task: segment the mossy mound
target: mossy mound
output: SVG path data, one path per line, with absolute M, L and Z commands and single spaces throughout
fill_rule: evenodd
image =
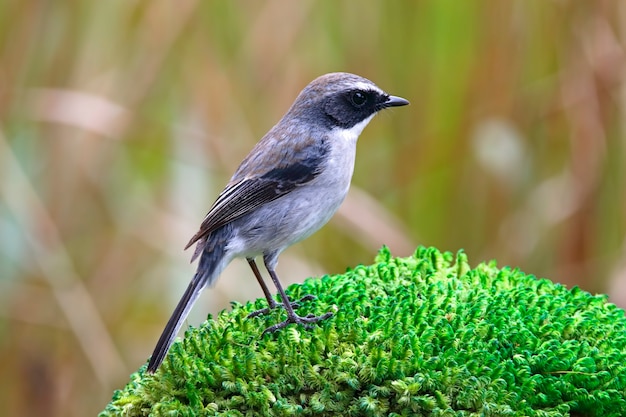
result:
M 308 280 L 287 290 L 291 300 L 310 293 L 319 298 L 300 307 L 299 314 L 321 314 L 334 308 L 336 315 L 309 330 L 295 326 L 261 337 L 263 329 L 284 319 L 284 310 L 262 317 L 246 319 L 247 314 L 266 305 L 265 299 L 234 308 L 187 332 L 183 340 L 175 343 L 159 371 L 155 375 L 144 374 L 145 366 L 132 376 L 129 384 L 115 395 L 101 416 L 333 416 L 626 416 L 626 320 L 624 312 L 606 301 L 606 296 L 593 296 L 577 288 L 572 289 L 507 268 L 498 269 L 494 262 L 471 269 L 464 253 L 441 253 L 433 248 L 419 248 L 412 258 L 392 258 L 386 249 L 381 250 L 373 266 L 359 266 L 343 274 Z

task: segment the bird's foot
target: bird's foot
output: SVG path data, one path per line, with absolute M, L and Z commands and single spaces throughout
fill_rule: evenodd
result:
M 272 299 L 272 304 L 268 307 L 251 312 L 253 313 L 248 314 L 247 318 L 257 317 L 258 316 L 268 314 L 272 310 L 278 307 L 284 307 L 284 305 L 276 302 Z M 317 297 L 311 294 L 307 294 L 297 301 L 289 303 L 294 310 L 299 308 L 303 302 L 313 300 Z
M 291 324 L 299 324 L 303 326 L 308 329 L 313 328 L 312 324 L 326 319 L 332 316 L 333 314 L 332 312 L 328 312 L 320 316 L 317 316 L 310 314 L 304 317 L 298 315 L 294 313 L 293 315 L 289 315 L 287 319 L 282 322 L 269 327 L 264 330 L 261 336 L 265 335 L 267 333 L 272 333 L 278 330 L 286 327 Z

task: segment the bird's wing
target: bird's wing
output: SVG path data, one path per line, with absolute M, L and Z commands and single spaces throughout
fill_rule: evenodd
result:
M 206 237 L 215 230 L 267 203 L 272 201 L 313 180 L 321 172 L 322 166 L 327 156 L 328 148 L 324 142 L 317 142 L 310 146 L 300 147 L 298 152 L 290 156 L 288 161 L 283 157 L 284 163 L 280 163 L 263 173 L 231 181 L 221 193 L 205 217 L 198 232 L 191 239 L 184 249 L 188 248 L 196 242 Z M 192 260 L 199 254 L 197 252 Z

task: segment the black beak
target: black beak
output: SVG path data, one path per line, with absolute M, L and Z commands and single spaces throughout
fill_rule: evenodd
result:
M 384 107 L 393 107 L 409 105 L 409 101 L 403 98 L 395 96 L 389 96 L 385 102 L 383 103 Z

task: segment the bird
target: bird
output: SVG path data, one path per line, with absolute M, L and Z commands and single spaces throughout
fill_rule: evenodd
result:
M 307 327 L 333 316 L 331 312 L 318 316 L 311 315 L 301 316 L 294 311 L 301 302 L 315 298 L 309 295 L 296 302 L 289 300 L 275 271 L 279 255 L 286 248 L 306 238 L 326 224 L 340 206 L 348 192 L 354 170 L 357 139 L 365 127 L 378 112 L 387 108 L 409 105 L 409 100 L 388 94 L 371 81 L 358 75 L 342 72 L 324 74 L 313 80 L 302 90 L 286 113 L 253 148 L 243 160 L 204 218 L 197 233 L 188 242 L 185 249 L 196 246 L 190 262 L 199 259 L 196 272 L 174 311 L 159 339 L 147 367 L 148 373 L 154 373 L 163 361 L 184 321 L 201 292 L 215 283 L 223 269 L 235 258 L 246 259 L 267 300 L 268 307 L 251 313 L 249 317 L 264 314 L 278 307 L 283 307 L 287 315 L 285 320 L 265 329 L 263 334 L 274 332 L 291 324 L 297 324 Z M 276 302 L 264 281 L 256 263 L 256 257 L 262 257 L 266 269 L 280 296 L 281 304 Z

